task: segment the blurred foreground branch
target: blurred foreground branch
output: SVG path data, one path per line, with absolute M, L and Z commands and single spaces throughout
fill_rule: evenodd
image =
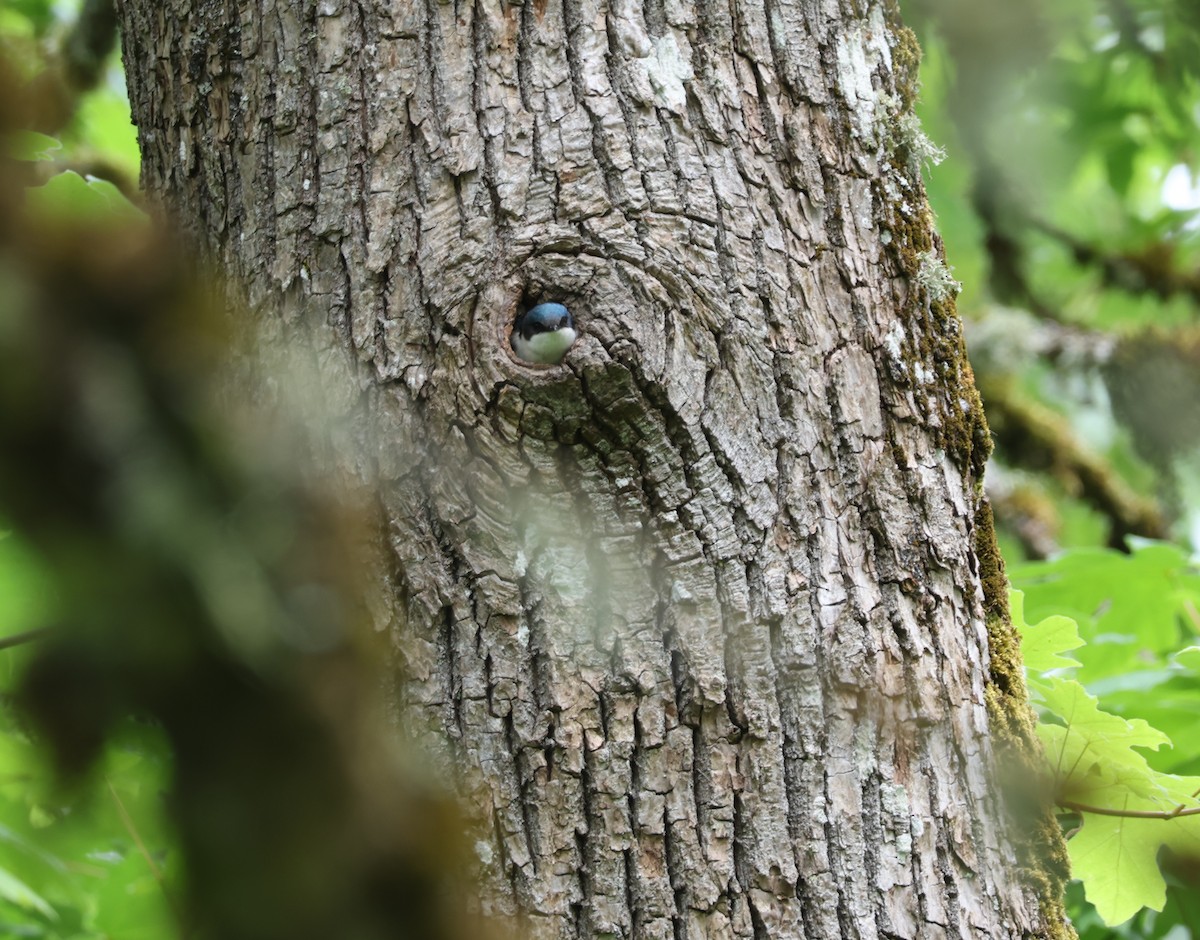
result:
M 378 648 L 364 603 L 377 562 L 366 511 L 353 509 L 329 484 L 313 484 L 302 452 L 280 451 L 265 428 L 280 417 L 264 415 L 241 436 L 218 406 L 212 376 L 229 351 L 220 314 L 159 234 L 142 222 L 41 218 L 29 212 L 15 165 L 0 164 L 0 288 L 7 301 L 0 327 L 0 512 L 53 573 L 59 627 L 33 647 L 16 696 L 33 729 L 67 777 L 85 773 L 122 715 L 147 715 L 163 728 L 174 752 L 175 776 L 169 803 L 185 852 L 188 892 L 183 934 L 227 940 L 371 940 L 476 938 L 485 934 L 471 918 L 461 819 L 451 799 L 391 743 L 398 737 L 373 698 L 388 651 Z M 13 76 L 0 76 L 0 136 L 19 128 Z

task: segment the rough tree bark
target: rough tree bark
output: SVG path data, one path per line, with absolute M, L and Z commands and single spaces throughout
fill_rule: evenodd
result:
M 480 815 L 476 839 L 483 908 L 519 917 L 523 936 L 656 938 L 1017 937 L 1065 934 L 1058 898 L 1057 837 L 1041 834 L 1025 856 L 1007 839 L 988 766 L 997 738 L 1023 749 L 1029 721 L 1005 612 L 1003 578 L 979 484 L 988 441 L 919 175 L 922 142 L 911 114 L 918 49 L 890 2 L 818 0 L 395 0 L 120 0 L 129 86 L 144 155 L 143 182 L 237 281 L 281 344 L 317 323 L 324 357 L 352 362 L 335 402 L 338 442 L 379 489 L 393 560 L 383 612 L 403 665 L 402 722 L 437 730 L 433 746 Z M 507 334 L 517 307 L 541 298 L 568 303 L 583 335 L 562 366 L 532 367 L 513 358 Z

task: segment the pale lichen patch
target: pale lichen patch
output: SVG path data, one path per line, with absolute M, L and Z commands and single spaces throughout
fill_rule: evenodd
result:
M 655 94 L 655 103 L 677 114 L 683 114 L 686 109 L 686 91 L 684 83 L 693 80 L 694 74 L 690 60 L 680 48 L 674 35 L 669 33 L 653 41 L 653 52 L 643 60 L 647 76 Z
M 899 141 L 906 152 L 908 169 L 916 175 L 923 167 L 935 166 L 943 162 L 946 156 L 946 151 L 930 139 L 923 129 L 919 118 L 915 113 L 907 112 L 899 115 L 897 119 L 897 129 Z
M 876 86 L 874 76 L 878 69 L 891 70 L 891 52 L 882 6 L 873 9 L 869 19 L 840 35 L 836 42 L 836 82 L 848 109 L 855 134 L 864 141 L 872 142 L 877 140 L 877 117 L 884 95 Z
M 915 281 L 927 291 L 932 300 L 943 300 L 958 294 L 962 288 L 962 284 L 953 278 L 951 269 L 937 255 L 932 249 L 918 253 L 917 258 L 919 265 Z

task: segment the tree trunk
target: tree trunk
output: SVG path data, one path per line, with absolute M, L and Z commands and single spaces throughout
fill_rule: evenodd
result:
M 723 938 L 1062 936 L 1061 875 L 1046 859 L 1062 848 L 1047 834 L 1023 856 L 1007 835 L 989 766 L 998 738 L 1027 749 L 1028 713 L 1006 616 L 1003 576 L 979 485 L 988 440 L 919 174 L 921 139 L 911 115 L 918 50 L 889 3 L 733 0 L 398 0 L 392 4 L 319 0 L 121 0 L 126 61 L 147 186 L 237 281 L 282 344 L 309 322 L 323 330 L 321 357 L 352 362 L 333 401 L 338 447 L 380 491 L 393 559 L 385 615 L 401 661 L 403 723 L 437 731 L 432 747 L 479 815 L 476 839 L 483 909 L 518 917 L 522 937 Z M 516 310 L 541 298 L 569 305 L 582 335 L 561 366 L 534 366 L 515 359 L 507 339 Z

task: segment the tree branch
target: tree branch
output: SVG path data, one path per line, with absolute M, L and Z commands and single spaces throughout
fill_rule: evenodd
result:
M 1082 265 L 1090 265 L 1100 270 L 1105 286 L 1136 293 L 1149 293 L 1165 300 L 1178 293 L 1183 293 L 1200 301 L 1200 271 L 1188 272 L 1176 270 L 1173 265 L 1174 248 L 1161 241 L 1153 241 L 1136 251 L 1120 252 L 1108 252 L 1030 214 L 1027 218 L 1031 227 L 1060 242 L 1071 251 L 1076 262 Z
M 1107 517 L 1110 523 L 1109 545 L 1123 548 L 1125 536 L 1133 534 L 1151 538 L 1165 538 L 1168 533 L 1167 521 L 1158 503 L 1134 492 L 1104 460 L 1080 442 L 1065 419 L 1050 409 L 1022 398 L 1013 391 L 1011 383 L 1003 381 L 989 382 L 981 377 L 980 384 L 989 425 L 1010 460 L 1032 470 L 1050 473 L 1073 493 L 1086 501 Z
M 40 639 L 54 631 L 56 627 L 51 626 L 39 628 L 0 638 L 0 651 L 18 646 Z
M 1057 511 L 1050 497 L 1038 487 L 1014 480 L 1001 464 L 991 462 L 989 466 L 985 484 L 988 499 L 997 517 L 1003 519 L 1006 527 L 1015 535 L 1027 557 L 1034 559 L 1047 559 L 1060 549 L 1057 537 L 1060 521 Z
M 1172 810 L 1121 810 L 1102 807 L 1098 807 L 1072 801 L 1062 801 L 1057 805 L 1076 812 L 1115 817 L 1168 820 L 1180 817 L 1200 815 L 1200 807 L 1185 808 L 1181 805 Z

